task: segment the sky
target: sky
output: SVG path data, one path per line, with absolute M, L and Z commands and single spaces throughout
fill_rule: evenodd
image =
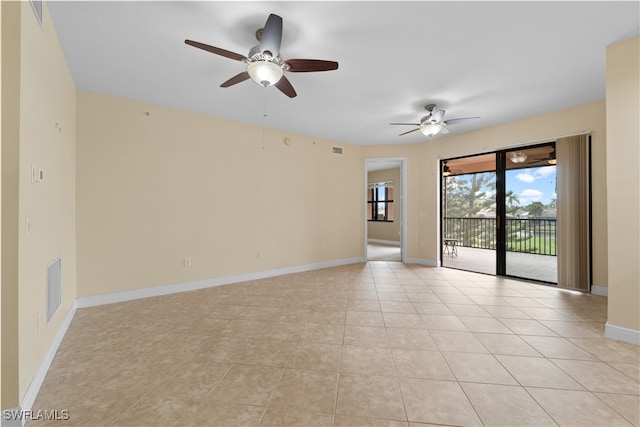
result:
M 546 205 L 548 205 L 552 199 L 556 198 L 556 166 L 539 167 L 526 169 L 510 170 L 506 171 L 506 191 L 512 190 L 518 196 L 520 206 L 525 206 L 532 202 L 539 201 Z

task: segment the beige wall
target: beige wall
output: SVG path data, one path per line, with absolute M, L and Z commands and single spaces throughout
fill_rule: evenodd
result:
M 11 92 L 7 94 L 8 87 L 3 79 L 3 130 L 11 133 L 11 144 L 7 143 L 7 133 L 3 134 L 3 252 L 3 292 L 11 290 L 12 320 L 3 331 L 3 341 L 8 327 L 10 337 L 18 336 L 9 348 L 3 346 L 3 361 L 17 350 L 18 361 L 13 363 L 14 372 L 6 377 L 3 365 L 3 408 L 17 405 L 24 395 L 72 305 L 76 298 L 75 227 L 75 87 L 46 8 L 43 30 L 39 25 L 28 2 L 3 3 L 6 30 L 7 18 L 11 20 L 12 42 L 3 44 L 3 56 L 7 47 L 14 60 L 9 68 L 6 56 L 2 77 L 11 77 Z M 47 325 L 46 319 L 46 265 L 57 256 L 63 257 L 63 271 L 62 305 Z M 45 180 L 41 183 L 31 183 L 31 164 L 43 169 Z M 9 301 L 3 298 L 3 316 Z M 10 114 L 11 125 L 7 127 L 6 114 Z M 13 383 L 17 375 L 18 387 Z M 11 75 L 4 76 L 8 69 Z
M 319 263 L 363 257 L 363 165 L 360 148 L 343 144 L 344 156 L 331 154 L 332 141 L 267 129 L 264 143 L 262 128 L 202 115 L 82 91 L 78 91 L 77 165 L 79 297 Z M 192 258 L 192 267 L 183 267 L 184 257 Z
M 607 47 L 606 95 L 607 99 L 607 179 L 609 219 L 608 224 L 608 252 L 609 274 L 608 324 L 633 330 L 638 334 L 640 329 L 640 148 L 640 36 L 635 38 Z
M 24 393 L 76 297 L 75 170 L 75 86 L 51 20 L 45 6 L 43 29 L 38 23 L 28 2 L 22 2 L 20 108 L 20 161 L 19 183 L 20 219 L 19 230 L 30 228 L 29 233 L 20 233 L 19 251 L 20 393 Z M 62 257 L 62 305 L 47 325 L 46 316 L 46 265 L 58 256 Z M 31 183 L 31 164 L 44 170 L 44 181 L 37 184 Z
M 401 229 L 402 205 L 400 198 L 402 191 L 401 172 L 400 168 L 391 169 L 369 172 L 368 175 L 368 183 L 382 182 L 387 181 L 393 181 L 394 189 L 394 202 L 393 204 L 394 218 L 393 222 L 384 222 L 368 221 L 367 226 L 368 227 L 367 238 L 370 239 L 384 240 L 399 243 L 401 239 L 400 233 Z

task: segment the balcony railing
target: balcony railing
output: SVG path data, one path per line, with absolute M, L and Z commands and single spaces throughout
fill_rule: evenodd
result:
M 511 218 L 506 220 L 506 251 L 556 256 L 556 219 L 515 219 Z M 445 217 L 444 222 L 444 237 L 458 239 L 458 246 L 496 250 L 496 218 L 465 218 Z

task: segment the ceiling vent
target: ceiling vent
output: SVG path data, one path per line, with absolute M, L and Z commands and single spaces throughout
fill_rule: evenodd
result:
M 332 149 L 332 153 L 335 154 L 339 155 L 343 155 L 343 147 L 333 146 Z

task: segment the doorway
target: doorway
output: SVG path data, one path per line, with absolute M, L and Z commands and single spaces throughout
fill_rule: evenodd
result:
M 364 240 L 365 260 L 370 261 L 391 261 L 404 262 L 406 257 L 406 238 L 405 234 L 406 214 L 406 158 L 371 158 L 365 160 L 365 209 Z
M 555 142 L 515 149 L 450 159 L 441 160 L 442 179 L 441 196 L 442 203 L 441 220 L 442 251 L 441 256 L 443 266 L 488 274 L 501 275 L 534 280 L 553 284 L 557 284 L 556 217 L 556 185 Z

